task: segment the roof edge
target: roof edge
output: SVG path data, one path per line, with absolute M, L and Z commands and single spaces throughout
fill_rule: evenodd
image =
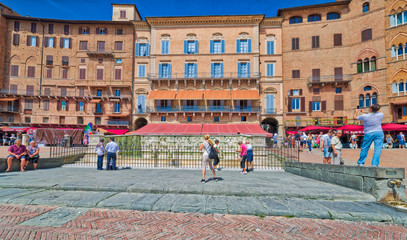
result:
M 341 0 L 343 1 L 338 1 L 327 3 L 318 4 L 310 5 L 299 6 L 295 7 L 278 9 L 277 16 L 278 17 L 282 16 L 282 13 L 286 11 L 300 10 L 304 9 L 315 8 L 331 6 L 346 5 L 347 5 L 353 0 Z
M 3 15 L 5 18 L 10 19 L 24 20 L 31 21 L 49 22 L 54 23 L 64 23 L 81 24 L 85 23 L 100 24 L 104 24 L 123 25 L 132 25 L 132 21 L 117 21 L 97 20 L 73 20 L 55 19 L 43 18 L 29 17 L 21 16 L 7 15 Z

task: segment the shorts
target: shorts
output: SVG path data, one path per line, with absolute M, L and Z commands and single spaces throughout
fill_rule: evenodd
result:
M 206 151 L 203 155 L 202 160 L 202 168 L 205 169 L 206 169 L 206 166 L 209 165 L 209 168 L 212 170 L 214 170 L 212 163 L 212 161 L 213 160 L 209 159 L 209 155 Z
M 38 164 L 39 157 L 33 157 L 35 158 L 30 158 L 27 160 L 32 161 L 32 163 Z
M 330 148 L 324 148 L 324 158 L 331 158 L 332 156 L 332 152 L 328 152 L 328 149 Z
M 24 155 L 22 156 L 21 156 L 19 160 L 21 161 L 22 159 L 26 160 L 28 158 Z M 12 160 L 15 160 L 17 158 L 13 155 L 10 155 L 6 158 L 12 157 Z
M 249 162 L 253 161 L 253 152 L 248 152 L 246 156 L 247 161 Z
M 398 143 L 401 145 L 405 145 L 405 141 L 403 140 Z

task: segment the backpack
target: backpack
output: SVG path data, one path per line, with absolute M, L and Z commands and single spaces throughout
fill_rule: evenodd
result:
M 209 159 L 214 159 L 218 157 L 218 154 L 215 148 L 209 144 L 209 141 L 208 144 L 210 147 L 207 149 L 206 149 L 209 155 Z

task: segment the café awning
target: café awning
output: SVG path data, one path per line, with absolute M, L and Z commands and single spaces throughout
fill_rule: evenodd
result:
M 259 100 L 259 94 L 257 90 L 232 90 L 231 92 L 233 101 L 234 100 Z
M 176 99 L 179 100 L 202 100 L 203 98 L 203 91 L 197 90 L 189 90 L 191 91 L 185 90 L 181 90 L 177 92 Z
M 176 91 L 168 91 L 158 90 L 154 90 L 150 92 L 149 99 L 158 100 L 171 100 L 175 99 L 176 93 Z
M 231 94 L 229 90 L 206 90 L 204 93 L 204 99 L 207 100 L 230 100 L 231 98 Z

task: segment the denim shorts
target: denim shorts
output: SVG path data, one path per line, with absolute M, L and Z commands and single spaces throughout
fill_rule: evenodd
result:
M 23 160 L 22 159 L 26 160 L 28 158 L 24 155 L 22 156 L 21 156 L 19 160 Z M 12 157 L 13 159 L 13 160 L 17 158 L 13 155 L 10 155 L 6 158 Z
M 324 158 L 328 158 L 332 157 L 332 152 L 328 152 L 328 149 L 330 148 L 324 148 Z

